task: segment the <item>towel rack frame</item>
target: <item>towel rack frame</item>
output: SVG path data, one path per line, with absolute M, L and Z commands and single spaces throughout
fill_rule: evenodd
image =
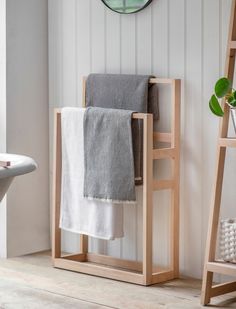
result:
M 54 122 L 54 154 L 53 177 L 53 209 L 52 258 L 54 267 L 127 282 L 143 285 L 150 285 L 174 279 L 179 277 L 179 188 L 180 166 L 180 111 L 181 81 L 178 79 L 169 79 L 153 78 L 148 82 L 160 84 L 169 84 L 172 89 L 172 102 L 171 132 L 153 132 L 153 117 L 151 114 L 137 113 L 133 114 L 133 119 L 141 119 L 144 125 L 143 136 L 144 147 L 143 166 L 143 262 L 137 261 L 126 260 L 104 255 L 96 254 L 88 252 L 88 236 L 84 235 L 80 235 L 80 253 L 75 254 L 63 255 L 61 251 L 61 231 L 59 227 L 60 211 L 61 181 L 61 113 L 60 109 L 55 109 Z M 168 268 L 153 267 L 152 255 L 153 213 L 153 192 L 158 190 L 171 190 L 171 225 L 170 240 L 171 244 L 170 257 L 171 264 Z M 153 178 L 153 161 L 160 159 L 167 159 L 171 160 L 171 165 L 172 175 L 171 179 L 157 180 Z M 153 148 L 154 141 L 169 143 L 171 147 L 158 149 Z M 83 86 L 83 104 L 85 107 L 85 95 L 86 79 L 84 79 Z

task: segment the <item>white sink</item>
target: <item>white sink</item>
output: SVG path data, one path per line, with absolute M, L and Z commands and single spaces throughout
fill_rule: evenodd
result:
M 10 166 L 4 167 L 0 167 L 0 201 L 1 201 L 8 189 L 11 183 L 15 176 L 17 176 L 32 172 L 33 171 L 37 168 L 37 164 L 36 163 L 32 158 L 25 156 L 12 154 L 4 153 L 0 153 L 0 161 L 10 162 Z

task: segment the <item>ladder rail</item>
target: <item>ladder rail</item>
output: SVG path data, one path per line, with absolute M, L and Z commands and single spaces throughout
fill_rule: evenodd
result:
M 213 196 L 210 210 L 207 240 L 206 245 L 205 262 L 203 274 L 202 292 L 201 297 L 201 303 L 206 306 L 210 301 L 211 297 L 218 296 L 214 293 L 213 282 L 213 270 L 207 266 L 215 260 L 217 240 L 217 234 L 219 223 L 220 212 L 222 192 L 224 172 L 227 144 L 223 145 L 220 141 L 227 138 L 228 134 L 229 120 L 229 108 L 224 99 L 222 101 L 222 105 L 224 112 L 224 117 L 220 120 L 219 131 L 219 142 L 217 146 L 217 152 L 216 171 L 213 189 Z M 230 23 L 225 67 L 225 76 L 233 81 L 235 67 L 236 39 L 236 0 L 233 0 L 232 3 Z M 223 294 L 228 292 L 232 292 L 232 285 L 225 284 L 225 288 L 220 290 Z

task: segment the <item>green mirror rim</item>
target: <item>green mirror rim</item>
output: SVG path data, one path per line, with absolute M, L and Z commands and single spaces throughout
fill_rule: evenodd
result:
M 124 12 L 120 12 L 113 9 L 104 1 L 106 0 L 101 0 L 104 4 L 104 5 L 114 12 L 118 13 L 119 14 L 123 14 L 125 15 L 137 13 L 146 8 L 152 1 L 153 0 L 150 0 L 141 8 L 133 12 L 126 13 Z

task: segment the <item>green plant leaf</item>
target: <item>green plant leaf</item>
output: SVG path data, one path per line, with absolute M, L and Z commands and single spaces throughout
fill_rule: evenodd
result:
M 218 98 L 222 98 L 223 97 L 228 93 L 229 93 L 229 92 L 231 88 L 231 83 L 228 79 L 224 77 L 224 78 L 219 79 L 216 84 L 215 87 L 215 93 Z
M 235 99 L 235 97 L 231 95 L 232 96 L 229 96 L 227 100 L 230 105 Z
M 228 98 L 227 96 L 227 101 L 230 106 L 235 107 L 236 105 L 236 92 L 233 92 Z
M 218 100 L 215 95 L 212 95 L 211 100 L 210 98 L 209 105 L 210 109 L 214 115 L 215 114 L 217 116 L 221 117 L 225 114 L 224 113 L 218 101 Z
M 236 99 L 233 100 L 233 101 L 229 103 L 232 107 L 236 107 Z

